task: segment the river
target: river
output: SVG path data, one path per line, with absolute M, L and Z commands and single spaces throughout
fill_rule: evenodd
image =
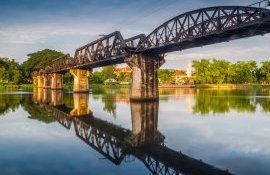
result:
M 73 94 L 68 92 L 37 89 L 30 91 L 9 91 L 0 93 L 0 174 L 44 175 L 49 174 L 59 175 L 66 174 L 92 174 L 113 175 L 172 174 L 194 175 L 201 174 L 270 175 L 270 89 L 160 89 L 160 102 L 129 102 L 129 90 L 125 88 L 118 89 L 91 89 L 89 94 Z

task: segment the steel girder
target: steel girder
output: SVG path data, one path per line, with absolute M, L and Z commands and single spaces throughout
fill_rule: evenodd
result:
M 136 50 L 141 41 L 146 35 L 142 34 L 124 40 L 120 32 L 116 31 L 79 48 L 76 50 L 74 58 L 73 58 L 68 54 L 61 57 L 53 61 L 53 63 L 45 68 L 42 73 L 64 73 L 70 69 L 75 68 L 87 69 L 111 64 L 120 63 L 124 62 L 124 58 L 128 56 L 130 52 Z

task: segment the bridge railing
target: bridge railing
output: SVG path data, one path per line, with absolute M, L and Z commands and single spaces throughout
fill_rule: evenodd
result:
M 126 47 L 133 48 L 137 48 L 140 43 L 146 36 L 145 34 L 141 34 L 127 39 L 125 39 Z
M 266 8 L 270 6 L 270 0 L 263 0 L 258 2 L 257 2 L 249 5 L 249 7 L 265 8 Z
M 66 69 L 73 64 L 73 59 L 69 56 L 71 55 L 67 54 L 63 56 L 57 59 L 56 59 L 53 61 L 51 66 L 50 67 L 50 72 L 49 70 L 50 74 L 52 72 L 58 72 L 63 70 Z
M 92 42 L 77 49 L 75 53 L 74 60 L 76 65 L 81 64 L 100 61 L 105 59 L 114 57 L 121 56 L 124 54 L 124 50 L 125 44 L 124 40 L 120 32 L 116 31 L 99 39 Z

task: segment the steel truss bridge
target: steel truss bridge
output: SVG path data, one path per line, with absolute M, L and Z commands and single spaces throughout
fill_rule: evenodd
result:
M 124 63 L 125 59 L 135 54 L 142 54 L 159 56 L 169 52 L 178 51 L 222 42 L 259 35 L 263 35 L 270 32 L 270 10 L 266 8 L 269 4 L 269 0 L 264 0 L 264 1 L 247 6 L 221 6 L 204 8 L 184 13 L 169 20 L 158 27 L 148 35 L 141 34 L 128 39 L 124 39 L 119 31 L 114 32 L 81 47 L 76 50 L 73 58 L 68 54 L 53 61 L 54 62 L 43 70 L 34 73 L 32 75 L 48 73 L 63 73 L 71 69 L 77 68 L 84 69 L 91 69 L 97 67 L 120 63 Z
M 229 170 L 221 170 L 203 162 L 203 161 L 192 158 L 180 152 L 175 151 L 167 147 L 164 143 L 164 138 L 158 139 L 157 141 L 136 147 L 132 146 L 128 140 L 131 135 L 131 131 L 114 124 L 108 122 L 95 117 L 91 114 L 86 116 L 74 117 L 70 116 L 70 109 L 64 105 L 56 106 L 52 106 L 47 103 L 39 103 L 39 105 L 47 111 L 49 115 L 58 121 L 63 126 L 67 129 L 70 130 L 73 123 L 76 136 L 115 165 L 119 165 L 124 161 L 134 160 L 131 158 L 134 157 L 142 162 L 152 174 L 157 175 L 197 175 L 201 174 L 208 175 L 230 175 Z

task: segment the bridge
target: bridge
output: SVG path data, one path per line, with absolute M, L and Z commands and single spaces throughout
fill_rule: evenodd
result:
M 133 76 L 131 92 L 131 100 L 155 100 L 159 99 L 157 70 L 165 63 L 164 55 L 170 52 L 183 50 L 223 42 L 259 35 L 263 35 L 270 32 L 270 10 L 266 8 L 270 4 L 268 0 L 265 0 L 258 3 L 253 4 L 249 6 L 221 6 L 204 8 L 188 12 L 175 17 L 165 22 L 148 35 L 141 34 L 127 39 L 124 39 L 119 31 L 114 32 L 81 47 L 76 50 L 73 58 L 68 54 L 55 60 L 44 69 L 32 73 L 33 82 L 40 88 L 63 89 L 63 73 L 70 72 L 74 77 L 73 92 L 87 92 L 89 88 L 88 79 L 93 68 L 122 63 L 128 64 L 133 69 Z
M 75 132 L 77 137 L 90 147 L 99 153 L 115 165 L 120 165 L 124 160 L 129 160 L 133 157 L 141 161 L 150 172 L 154 175 L 198 175 L 202 174 L 209 175 L 232 175 L 228 170 L 221 170 L 200 160 L 195 159 L 172 149 L 166 146 L 164 142 L 165 138 L 158 130 L 158 102 L 154 101 L 148 102 L 131 102 L 132 130 L 126 129 L 118 125 L 113 124 L 94 116 L 93 112 L 83 112 L 79 115 L 74 115 L 71 111 L 75 110 L 66 106 L 63 101 L 63 91 L 47 90 L 42 89 L 34 92 L 33 101 L 48 112 L 48 114 L 64 127 L 69 130 L 74 127 Z M 89 94 L 79 94 L 82 98 L 78 101 L 78 98 L 74 96 L 74 109 L 78 103 L 83 105 L 87 104 Z M 78 94 L 72 94 L 77 96 Z

